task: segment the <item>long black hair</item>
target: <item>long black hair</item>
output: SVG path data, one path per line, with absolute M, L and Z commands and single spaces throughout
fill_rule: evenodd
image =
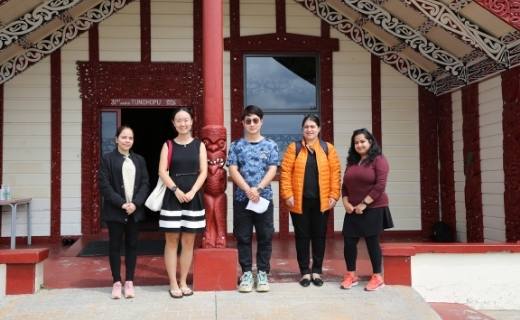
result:
M 379 146 L 375 138 L 372 133 L 365 128 L 361 128 L 363 129 L 358 129 L 353 132 L 351 139 L 351 144 L 348 153 L 347 161 L 347 165 L 358 164 L 361 159 L 361 157 L 355 149 L 355 137 L 361 134 L 363 134 L 368 141 L 371 145 L 369 149 L 367 154 L 366 163 L 371 163 L 377 156 L 382 154 L 381 148 Z

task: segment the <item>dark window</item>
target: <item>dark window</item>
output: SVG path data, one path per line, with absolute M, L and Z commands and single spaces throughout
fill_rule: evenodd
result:
M 319 114 L 319 87 L 318 83 L 319 75 L 319 58 L 315 55 L 245 55 L 245 89 L 244 106 L 253 104 L 262 108 L 265 113 L 262 134 L 277 142 L 282 153 L 289 143 L 301 138 L 301 121 L 305 114 L 312 113 Z

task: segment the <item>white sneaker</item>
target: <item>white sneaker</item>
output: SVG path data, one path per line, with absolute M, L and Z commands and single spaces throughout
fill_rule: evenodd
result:
M 264 271 L 259 271 L 257 277 L 257 284 L 256 291 L 259 292 L 268 292 L 270 289 L 268 281 L 268 277 L 266 272 Z
M 242 275 L 240 279 L 239 292 L 245 293 L 250 292 L 252 291 L 254 283 L 253 275 L 251 271 L 247 271 Z

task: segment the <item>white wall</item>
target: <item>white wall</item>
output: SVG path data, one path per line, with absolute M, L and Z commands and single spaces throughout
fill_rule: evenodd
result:
M 452 102 L 453 146 L 454 175 L 455 189 L 456 224 L 457 240 L 463 242 L 467 242 L 467 237 L 465 197 L 464 189 L 465 185 L 464 165 L 463 154 L 462 116 L 462 95 L 460 89 L 452 94 Z
M 193 0 L 151 0 L 151 61 L 164 61 L 189 62 L 193 61 Z M 138 41 L 140 35 L 138 34 Z
M 275 1 L 271 0 L 240 0 L 240 32 L 241 36 L 256 35 L 256 34 L 275 33 L 276 31 L 276 18 Z
M 50 58 L 45 58 L 8 82 L 4 86 L 4 123 L 3 146 L 3 183 L 11 186 L 14 197 L 32 197 L 32 236 L 46 236 L 50 234 L 50 117 Z M 17 236 L 26 235 L 27 218 L 25 206 L 21 206 L 17 219 Z M 2 236 L 10 236 L 11 218 L 10 214 L 2 214 Z
M 392 215 L 395 227 L 391 230 L 421 230 L 420 159 L 418 89 L 417 85 L 394 69 L 385 64 L 381 64 L 381 80 L 382 138 L 383 152 L 389 161 L 390 169 L 387 185 L 387 191 L 389 198 Z
M 500 253 L 455 254 L 431 253 L 418 254 L 411 257 L 411 266 L 412 286 L 427 302 L 445 302 L 466 304 L 476 309 L 503 310 L 520 309 L 520 275 L 517 270 L 520 263 L 520 253 L 501 252 Z
M 82 102 L 79 91 L 79 83 L 76 69 L 77 65 L 76 61 L 88 61 L 88 33 L 85 33 L 62 48 L 62 150 L 62 165 L 61 169 L 62 173 L 61 188 L 61 235 L 81 235 L 81 183 L 81 168 L 82 106 Z
M 129 4 L 106 20 L 102 21 L 99 25 L 99 47 L 100 51 L 99 56 L 101 61 L 140 61 L 141 57 L 140 40 L 140 4 L 138 0 Z
M 505 229 L 504 196 L 503 146 L 502 112 L 503 108 L 501 81 L 501 77 L 497 76 L 479 84 L 479 107 L 480 149 L 481 165 L 483 217 L 484 227 L 484 240 L 487 242 L 506 242 Z

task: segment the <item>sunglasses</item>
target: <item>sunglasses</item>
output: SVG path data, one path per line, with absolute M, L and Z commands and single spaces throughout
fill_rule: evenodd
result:
M 244 120 L 245 124 L 248 125 L 253 124 L 251 123 L 255 124 L 258 124 L 260 121 L 260 119 L 258 118 L 248 118 Z

